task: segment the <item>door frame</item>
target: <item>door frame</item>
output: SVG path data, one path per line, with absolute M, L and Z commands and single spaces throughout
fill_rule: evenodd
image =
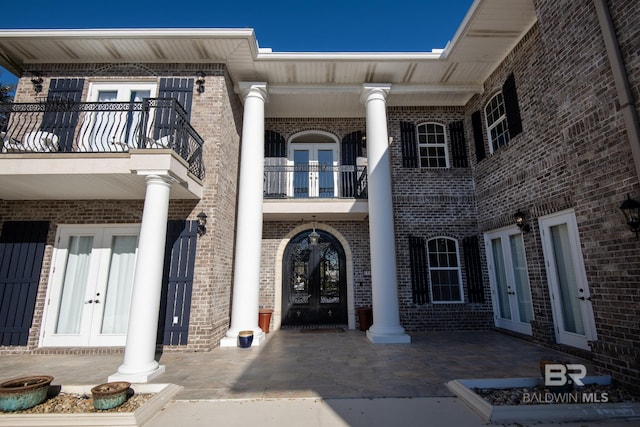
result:
M 283 268 L 284 254 L 285 250 L 291 239 L 304 230 L 311 229 L 315 225 L 316 230 L 323 230 L 332 235 L 338 240 L 342 247 L 345 254 L 347 295 L 347 325 L 348 329 L 355 329 L 356 325 L 355 316 L 354 285 L 355 287 L 353 261 L 353 251 L 347 239 L 336 229 L 326 224 L 307 222 L 297 226 L 286 234 L 280 242 L 273 261 L 275 264 L 275 288 L 273 304 L 274 309 L 273 316 L 273 322 L 274 330 L 280 329 L 282 318 L 282 306 Z
M 548 283 L 551 300 L 551 305 L 557 342 L 582 349 L 590 350 L 589 341 L 595 341 L 597 338 L 595 322 L 592 305 L 589 299 L 590 295 L 575 213 L 572 208 L 539 218 L 539 224 Z M 565 330 L 556 266 L 550 232 L 550 228 L 562 224 L 567 225 L 572 260 L 572 264 L 577 282 L 582 284 L 579 293 L 584 299 L 580 304 L 580 309 L 586 334 L 582 335 Z
M 306 142 L 300 143 L 294 142 L 289 144 L 289 149 L 287 162 L 293 171 L 288 187 L 288 194 L 294 198 L 295 164 L 295 151 L 308 151 L 309 155 L 308 164 L 310 168 L 308 172 L 308 186 L 309 192 L 306 198 L 316 198 L 320 197 L 319 190 L 319 176 L 321 172 L 318 170 L 319 162 L 319 151 L 332 151 L 332 157 L 333 197 L 337 197 L 339 184 L 337 167 L 339 164 L 339 145 L 335 142 L 331 143 L 327 142 L 308 143 Z M 316 170 L 313 170 L 315 166 Z
M 135 235 L 139 238 L 140 224 L 58 224 L 51 262 L 51 268 L 48 281 L 45 306 L 43 312 L 40 340 L 41 346 L 48 347 L 124 346 L 126 342 L 126 335 L 95 334 L 97 327 L 94 321 L 97 315 L 92 308 L 90 317 L 84 311 L 80 334 L 55 334 L 59 311 L 59 306 L 64 284 L 64 277 L 68 251 L 68 237 L 75 235 L 99 235 L 104 242 L 106 232 L 108 236 L 119 235 Z M 106 283 L 104 275 L 108 273 L 111 250 L 97 254 L 99 258 L 97 261 L 92 261 L 88 275 L 88 281 L 95 280 L 96 284 L 93 289 L 100 290 L 100 298 L 104 301 L 106 294 Z M 96 245 L 95 240 L 92 247 L 92 253 Z M 86 298 L 89 288 L 86 288 L 85 293 Z M 104 303 L 101 307 L 103 314 L 104 308 Z M 136 258 L 138 249 L 136 243 Z M 103 265 L 106 259 L 108 265 Z
M 518 294 L 516 293 L 514 298 L 508 297 L 508 301 L 511 313 L 511 319 L 507 319 L 499 317 L 499 292 L 491 243 L 495 238 L 501 238 L 503 244 L 502 247 L 505 264 L 505 271 L 508 281 L 514 282 L 514 275 L 512 257 L 505 256 L 505 250 L 512 256 L 510 245 L 506 250 L 503 243 L 510 244 L 509 239 L 515 235 L 519 235 L 523 239 L 521 231 L 515 226 L 511 226 L 484 233 L 485 247 L 489 275 L 494 316 L 494 322 L 495 326 L 532 336 L 532 331 L 531 324 L 520 321 L 520 317 L 518 301 Z M 530 279 L 527 270 L 527 279 L 529 286 L 529 299 L 533 306 L 530 285 Z M 525 252 L 524 256 L 526 265 L 528 266 Z

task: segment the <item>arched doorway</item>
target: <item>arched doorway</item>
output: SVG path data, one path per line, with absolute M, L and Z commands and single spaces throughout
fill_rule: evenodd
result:
M 283 263 L 282 325 L 289 326 L 302 325 L 347 324 L 347 297 L 345 253 L 340 243 L 335 237 L 323 230 L 316 230 L 319 236 L 317 244 L 311 244 L 309 237 L 312 230 L 305 230 L 293 237 L 289 242 L 284 252 Z

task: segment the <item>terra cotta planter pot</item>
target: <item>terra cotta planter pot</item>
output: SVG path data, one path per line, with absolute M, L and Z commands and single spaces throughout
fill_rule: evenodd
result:
M 126 401 L 128 392 L 131 384 L 125 381 L 118 382 L 111 382 L 98 385 L 92 388 L 91 391 L 93 398 L 94 408 L 100 410 L 112 409 L 121 405 Z

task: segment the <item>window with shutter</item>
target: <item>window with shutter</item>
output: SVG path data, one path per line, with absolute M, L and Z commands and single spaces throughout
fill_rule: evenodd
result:
M 409 236 L 409 248 L 412 291 L 413 303 L 421 305 L 429 302 L 428 271 L 427 259 L 425 249 L 425 239 L 420 237 Z
M 437 123 L 425 123 L 417 126 L 417 135 L 419 162 L 420 167 L 444 168 L 448 167 L 448 157 L 445 127 Z
M 427 245 L 428 251 L 429 273 L 431 288 L 432 301 L 435 303 L 456 303 L 463 302 L 463 294 L 457 241 L 447 237 L 437 237 L 428 240 Z

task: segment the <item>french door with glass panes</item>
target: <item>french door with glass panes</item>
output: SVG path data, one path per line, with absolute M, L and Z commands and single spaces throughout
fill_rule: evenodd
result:
M 533 318 L 533 312 L 529 279 L 525 254 L 523 236 L 518 228 L 514 227 L 485 234 L 485 241 L 491 287 L 492 300 L 494 308 L 495 326 L 530 335 L 532 334 L 530 322 Z
M 291 144 L 290 159 L 293 163 L 293 175 L 290 184 L 289 194 L 296 198 L 332 198 L 337 196 L 337 169 L 333 166 L 337 166 L 337 156 L 335 144 L 300 144 Z
M 156 95 L 156 85 L 152 83 L 97 83 L 91 84 L 89 95 L 89 101 L 98 103 L 95 112 L 87 112 L 83 120 L 83 124 L 79 138 L 81 151 L 99 152 L 104 151 L 126 151 L 131 148 L 144 148 L 144 144 L 140 144 L 141 131 L 145 134 L 148 129 L 142 130 L 142 115 L 141 102 L 145 99 Z M 152 122 L 151 117 L 147 122 L 149 126 Z
M 46 318 L 42 342 L 44 346 L 125 346 L 137 250 L 139 226 L 108 226 L 104 227 L 60 226 L 56 240 L 53 263 L 53 267 L 46 307 Z
M 543 250 L 551 298 L 551 303 L 557 342 L 584 349 L 590 349 L 588 342 L 596 340 L 596 333 L 595 322 L 580 243 L 575 215 L 572 209 L 543 217 L 539 220 L 543 246 Z

